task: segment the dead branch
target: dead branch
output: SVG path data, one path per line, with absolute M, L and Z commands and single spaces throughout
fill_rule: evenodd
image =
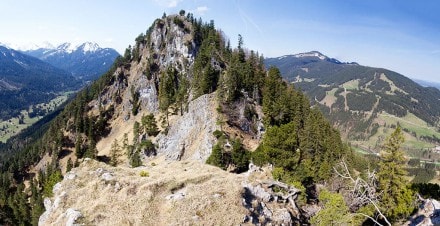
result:
M 350 195 L 351 207 L 355 206 L 360 207 L 358 206 L 363 206 L 367 204 L 372 204 L 377 212 L 379 216 L 381 216 L 387 224 L 389 226 L 391 226 L 391 224 L 383 214 L 377 204 L 379 198 L 381 194 L 376 191 L 377 180 L 374 170 L 373 172 L 367 171 L 367 181 L 359 177 L 354 178 L 351 174 L 344 160 L 339 165 L 343 171 L 342 173 L 338 171 L 338 169 L 334 167 L 335 173 L 342 178 L 350 180 L 351 184 Z M 367 217 L 376 223 L 376 224 L 381 225 L 378 221 L 373 218 L 362 213 L 356 213 Z

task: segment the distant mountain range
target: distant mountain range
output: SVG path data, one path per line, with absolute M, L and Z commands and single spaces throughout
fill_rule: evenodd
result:
M 21 109 L 26 109 L 31 105 L 46 102 L 53 98 L 60 92 L 77 89 L 81 86 L 81 83 L 68 72 L 58 68 L 48 63 L 14 50 L 0 45 L 0 118 L 4 120 L 19 114 Z
M 104 73 L 110 68 L 114 61 L 119 55 L 117 51 L 111 48 L 101 48 L 97 43 L 85 42 L 85 43 L 75 46 L 69 43 L 64 43 L 56 47 L 51 47 L 51 45 L 46 45 L 46 47 L 22 51 L 26 54 L 40 59 L 53 65 L 54 66 L 69 72 L 75 77 L 85 81 L 94 80 Z
M 413 79 L 413 81 L 414 81 L 421 85 L 421 86 L 428 87 L 434 87 L 439 89 L 440 91 L 440 83 L 436 82 L 428 81 L 417 79 Z
M 90 42 L 86 42 L 76 46 L 69 43 L 65 43 L 55 47 L 49 43 L 39 46 L 33 44 L 22 48 L 18 51 L 6 46 L 5 44 L 0 43 L 0 119 L 6 120 L 19 115 L 21 110 L 26 109 L 30 106 L 36 104 L 45 103 L 57 96 L 66 91 L 77 90 L 87 82 L 94 80 L 107 71 L 119 55 L 114 49 L 108 48 L 101 48 L 98 44 Z
M 362 66 L 356 63 L 345 63 L 326 56 L 318 51 L 265 59 L 266 67 L 277 66 L 285 79 L 305 91 L 312 101 L 314 105 L 318 106 L 349 140 L 358 142 L 366 149 L 376 149 L 393 126 L 401 125 L 407 134 L 408 145 L 412 148 L 418 148 L 429 147 L 440 142 L 439 124 L 440 116 L 440 91 L 435 88 L 422 86 L 402 75 L 386 69 Z

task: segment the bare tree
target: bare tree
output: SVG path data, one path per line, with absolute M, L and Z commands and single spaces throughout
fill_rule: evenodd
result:
M 377 186 L 377 180 L 375 172 L 367 171 L 367 176 L 366 180 L 365 180 L 358 176 L 359 177 L 354 178 L 351 174 L 344 160 L 334 168 L 335 173 L 342 178 L 349 180 L 349 203 L 348 203 L 350 210 L 356 210 L 363 206 L 368 204 L 372 204 L 377 212 L 378 213 L 376 219 L 363 213 L 355 213 L 363 216 L 368 218 L 377 224 L 382 226 L 382 224 L 378 222 L 378 217 L 380 217 L 385 221 L 388 226 L 391 226 L 391 224 L 381 211 L 377 203 L 379 199 L 381 194 L 376 190 Z

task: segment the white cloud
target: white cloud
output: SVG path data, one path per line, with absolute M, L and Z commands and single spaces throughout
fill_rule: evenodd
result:
M 195 11 L 199 14 L 202 15 L 203 15 L 210 9 L 206 6 L 201 6 L 197 7 Z
M 179 2 L 183 1 L 181 0 L 172 0 L 170 1 L 169 1 L 167 6 L 171 8 L 173 8 L 177 6 Z
M 169 8 L 173 8 L 176 7 L 179 3 L 183 1 L 184 0 L 155 0 L 153 1 L 162 6 L 164 6 Z

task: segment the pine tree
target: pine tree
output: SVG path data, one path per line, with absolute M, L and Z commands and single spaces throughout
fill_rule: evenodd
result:
M 380 169 L 378 173 L 379 190 L 382 194 L 380 201 L 381 210 L 387 218 L 393 221 L 407 217 L 414 210 L 414 198 L 411 190 L 407 186 L 408 182 L 404 177 L 407 173 L 404 168 L 406 161 L 404 153 L 401 149 L 401 145 L 405 141 L 400 127 L 397 127 L 388 139 L 384 146 L 381 155 L 382 160 L 379 165 Z
M 133 167 L 137 167 L 142 165 L 142 163 L 139 151 L 134 151 L 132 155 L 131 156 L 130 161 L 130 165 Z
M 38 186 L 38 182 L 37 182 L 34 180 L 29 181 L 31 182 L 30 186 L 31 192 L 30 204 L 32 208 L 31 209 L 31 217 L 32 225 L 38 225 L 39 218 L 44 211 L 44 207 L 43 203 L 42 196 L 39 191 Z
M 129 147 L 128 138 L 128 134 L 126 133 L 124 133 L 122 141 L 122 148 L 127 151 L 128 145 Z
M 81 134 L 78 134 L 76 139 L 75 146 L 75 153 L 77 158 L 82 158 L 84 154 L 84 152 L 82 146 L 82 138 Z
M 180 115 L 183 115 L 184 109 L 184 105 L 187 101 L 189 97 L 189 88 L 190 84 L 188 79 L 185 76 L 181 75 L 180 78 L 179 85 L 176 96 L 176 102 L 180 109 Z
M 217 144 L 213 146 L 211 155 L 210 155 L 206 161 L 207 164 L 213 165 L 219 167 L 223 169 L 226 169 L 226 162 L 223 155 L 223 151 L 219 144 Z
M 133 145 L 135 145 L 136 146 L 139 142 L 139 135 L 141 134 L 140 127 L 140 123 L 136 121 L 135 120 L 133 127 Z
M 67 162 L 66 168 L 66 172 L 68 172 L 73 168 L 73 164 L 71 158 L 69 158 Z
M 119 158 L 121 155 L 121 150 L 119 145 L 116 139 L 115 139 L 112 144 L 111 146 L 110 155 L 110 165 L 115 166 L 117 166 L 119 162 Z
M 142 127 L 144 131 L 144 132 L 148 134 L 148 136 L 155 136 L 159 133 L 159 129 L 158 128 L 153 114 L 150 114 L 145 116 L 143 114 L 141 121 Z
M 85 153 L 84 157 L 93 158 L 91 159 L 96 159 L 98 152 L 96 146 L 96 142 L 93 138 L 89 138 L 89 144 Z
M 282 84 L 282 78 L 279 69 L 271 67 L 268 72 L 268 76 L 266 77 L 264 90 L 263 91 L 263 102 L 262 106 L 265 116 L 266 123 L 269 125 L 274 125 L 278 124 L 277 119 L 280 115 L 280 105 L 279 101 L 280 97 L 284 90 L 284 86 Z
M 168 124 L 168 116 L 169 112 L 168 110 L 171 105 L 175 102 L 176 86 L 175 82 L 176 80 L 176 72 L 174 68 L 168 67 L 166 72 L 162 72 L 159 85 L 159 90 L 158 94 L 159 102 L 159 108 L 164 112 L 165 112 L 166 117 L 167 121 Z

